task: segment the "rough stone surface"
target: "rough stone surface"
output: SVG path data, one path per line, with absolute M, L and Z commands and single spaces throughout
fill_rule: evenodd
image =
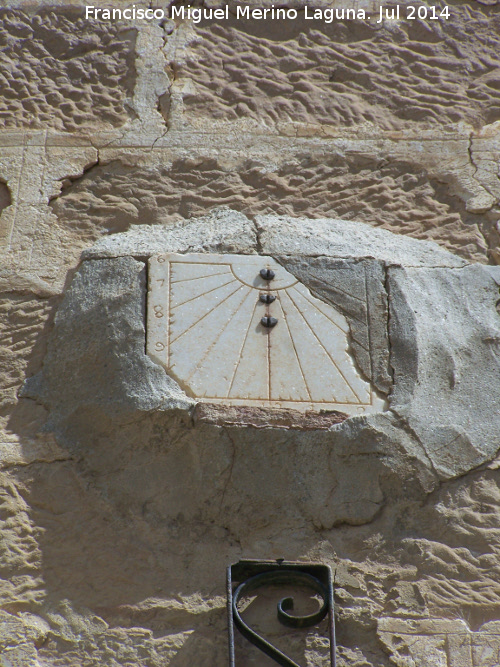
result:
M 43 380 L 39 397 L 50 409 L 56 420 L 78 412 L 85 413 L 105 409 L 109 414 L 126 412 L 131 408 L 143 412 L 166 409 L 188 408 L 193 404 L 169 377 L 145 355 L 144 311 L 145 307 L 145 266 L 130 257 L 84 264 L 59 308 L 55 320 L 53 337 L 44 362 Z M 33 392 L 40 378 L 34 375 L 23 392 L 26 397 Z M 81 392 L 85 385 L 89 389 L 85 397 Z
M 371 156 L 366 149 L 343 154 L 340 150 L 318 154 L 318 148 L 311 149 L 279 164 L 271 164 L 263 158 L 225 163 L 220 159 L 196 158 L 175 160 L 169 168 L 162 165 L 153 168 L 131 165 L 124 161 L 116 161 L 94 167 L 80 179 L 64 183 L 61 194 L 50 202 L 52 209 L 78 243 L 84 238 L 88 243 L 109 232 L 121 232 L 136 224 L 154 224 L 202 215 L 210 208 L 224 205 L 250 216 L 273 213 L 295 217 L 355 219 L 415 238 L 432 240 L 466 258 L 484 262 L 487 257 L 488 245 L 484 237 L 491 238 L 495 222 L 467 212 L 457 196 L 453 197 L 449 189 L 430 175 L 426 168 L 401 159 L 382 160 L 376 151 Z
M 244 215 L 236 213 L 228 209 L 218 209 L 207 216 L 191 221 L 162 226 L 137 226 L 125 233 L 105 237 L 83 253 L 83 258 L 88 259 L 125 256 L 148 257 L 154 254 L 162 254 L 167 248 L 172 252 L 184 253 L 189 252 L 218 252 L 249 254 L 257 253 L 257 230 Z
M 351 21 L 335 22 L 329 26 L 319 21 L 299 20 L 284 25 L 259 21 L 229 25 L 211 24 L 196 30 L 196 37 L 180 71 L 181 78 L 189 79 L 193 86 L 182 98 L 190 113 L 224 119 L 250 118 L 258 123 L 300 122 L 350 127 L 362 123 L 372 123 L 385 129 L 401 129 L 409 124 L 428 125 L 448 125 L 463 121 L 479 126 L 500 120 L 498 69 L 500 65 L 499 16 L 495 13 L 488 21 L 485 9 L 455 4 L 448 21 L 403 21 L 390 26 Z M 466 57 L 467 67 L 462 66 Z
M 476 665 L 487 667 L 493 667 L 497 662 L 500 649 L 500 623 L 496 621 L 486 623 L 472 633 L 463 620 L 443 620 L 439 622 L 419 621 L 409 621 L 393 618 L 382 618 L 379 623 L 379 634 L 382 641 L 393 655 L 395 664 L 400 665 L 408 664 L 408 654 L 413 664 L 427 663 L 434 665 L 469 667 Z
M 43 619 L 28 613 L 12 614 L 2 611 L 0 615 L 0 648 L 3 662 L 10 667 L 38 667 L 37 650 L 46 640 L 50 627 Z
M 203 557 L 186 551 L 193 539 L 215 556 L 221 534 L 230 535 L 224 558 L 235 561 L 238 554 L 279 557 L 296 531 L 301 530 L 301 553 L 313 559 L 331 551 L 333 538 L 342 547 L 326 559 L 340 568 L 337 584 L 340 657 L 344 664 L 396 665 L 406 637 L 398 634 L 397 618 L 430 618 L 429 631 L 415 630 L 410 652 L 417 665 L 439 658 L 442 644 L 453 657 L 455 634 L 433 625 L 435 613 L 464 613 L 464 600 L 472 595 L 469 616 L 492 619 L 475 587 L 493 581 L 488 554 L 493 533 L 482 536 L 484 561 L 477 561 L 452 533 L 444 540 L 436 526 L 465 507 L 488 502 L 468 495 L 468 481 L 447 482 L 493 460 L 498 449 L 498 369 L 495 350 L 499 337 L 498 299 L 500 279 L 497 268 L 466 264 L 431 244 L 400 237 L 354 223 L 320 221 L 314 238 L 307 222 L 274 217 L 258 218 L 255 224 L 239 214 L 223 209 L 206 218 L 172 226 L 142 226 L 98 242 L 83 262 L 58 310 L 42 370 L 27 383 L 22 393 L 50 412 L 45 426 L 63 447 L 53 453 L 66 484 L 76 484 L 72 512 L 79 516 L 84 495 L 87 532 L 82 553 L 103 562 L 98 571 L 80 555 L 61 579 L 63 553 L 51 546 L 65 539 L 82 549 L 81 517 L 70 523 L 39 518 L 46 532 L 41 548 L 47 563 L 42 619 L 52 629 L 37 656 L 60 656 L 58 664 L 102 661 L 119 651 L 124 665 L 146 654 L 154 663 L 198 660 L 207 667 L 223 655 L 224 601 L 212 592 L 184 604 L 188 634 L 168 629 L 181 612 L 167 611 L 175 587 L 192 585 L 193 575 L 207 565 Z M 390 390 L 388 412 L 321 425 L 321 429 L 291 428 L 289 417 L 248 426 L 245 420 L 192 413 L 193 404 L 159 367 L 145 356 L 144 303 L 144 262 L 135 260 L 159 249 L 207 252 L 219 249 L 222 238 L 232 247 L 231 234 L 237 237 L 239 251 L 248 254 L 275 244 L 283 254 L 275 257 L 318 295 L 348 313 L 359 358 L 371 330 L 383 350 L 374 358 L 380 383 Z M 161 544 L 169 544 L 167 563 L 179 557 L 192 573 L 181 579 L 177 571 L 154 583 L 164 569 L 154 569 L 147 584 L 136 574 L 144 543 L 154 554 Z M 133 566 L 128 587 L 116 590 L 103 550 L 115 554 L 118 542 L 130 556 L 118 568 L 123 575 Z M 495 460 L 489 472 L 477 474 L 473 493 L 479 498 L 496 498 Z M 62 484 L 46 481 L 29 504 L 53 504 Z M 114 532 L 103 540 L 101 520 L 119 507 Z M 314 665 L 323 652 L 312 634 L 305 654 Z M 375 619 L 396 612 L 395 625 L 375 631 Z M 131 526 L 142 536 L 132 557 L 126 544 Z M 49 465 L 35 460 L 21 477 L 29 488 L 31 475 Z M 86 579 L 102 581 L 98 590 L 75 583 L 73 572 Z M 460 599 L 442 581 L 443 572 L 456 578 Z M 296 254 L 298 229 L 303 229 L 306 257 Z M 475 647 L 489 646 L 496 638 L 478 633 Z M 36 579 L 30 586 L 30 596 L 43 594 Z M 450 358 L 461 373 L 450 382 Z M 85 640 L 77 640 L 70 624 L 83 629 Z M 121 627 L 123 618 L 133 619 L 134 632 Z M 33 652 L 33 644 L 17 642 L 20 650 Z M 486 385 L 491 407 L 483 412 Z M 445 302 L 447 318 L 436 319 Z M 220 627 L 219 638 L 212 637 L 212 627 Z M 415 537 L 414 521 L 422 527 Z M 440 393 L 428 391 L 436 383 Z
M 0 65 L 0 664 L 12 667 L 210 667 L 227 664 L 224 569 L 240 558 L 283 558 L 329 563 L 336 579 L 338 667 L 493 667 L 498 664 L 500 603 L 500 459 L 493 453 L 498 435 L 498 269 L 500 251 L 499 0 L 451 0 L 449 21 L 296 23 L 84 22 L 81 0 L 3 0 L 1 14 Z M 300 429 L 289 415 L 243 416 L 193 413 L 144 354 L 144 321 L 140 303 L 146 257 L 167 245 L 177 252 L 263 253 L 264 239 L 277 259 L 298 271 L 323 300 L 332 299 L 351 323 L 351 346 L 361 372 L 388 393 L 394 408 L 380 415 L 336 422 L 328 415 L 305 416 Z M 276 634 L 275 601 L 261 613 L 274 641 L 285 641 L 301 666 L 318 667 L 326 664 L 323 632 Z M 358 221 L 363 254 L 329 255 L 348 250 L 343 233 L 354 228 L 340 221 Z M 237 636 L 238 655 L 243 663 L 263 667 L 265 660 Z M 373 227 L 389 229 L 401 239 L 401 251 L 380 235 L 371 249 L 367 240 Z M 341 297 L 324 268 L 340 279 L 349 266 L 352 289 Z M 432 241 L 455 255 L 436 255 L 436 247 L 417 252 L 409 238 Z M 365 274 L 370 279 L 370 313 L 357 302 Z M 361 0 L 356 4 L 376 16 L 380 2 Z M 317 0 L 315 6 L 346 8 L 346 2 Z M 36 375 L 27 385 L 35 399 L 19 395 L 24 381 Z M 380 348 L 366 342 L 366 331 L 375 332 Z M 167 393 L 185 408 L 168 409 Z M 225 205 L 244 215 L 225 212 L 207 213 Z M 387 299 L 389 329 L 382 327 Z M 107 0 L 105 5 L 124 8 L 120 0 Z
M 447 474 L 450 469 L 458 471 L 460 467 L 474 467 L 495 454 L 500 446 L 497 407 L 500 401 L 499 387 L 496 382 L 500 357 L 500 321 L 495 308 L 500 280 L 498 269 L 491 277 L 476 265 L 444 273 L 442 269 L 418 269 L 389 268 L 390 335 L 392 347 L 391 364 L 394 370 L 394 386 L 391 408 L 406 419 L 410 428 L 421 441 L 426 443 L 427 451 L 439 475 Z M 424 421 L 422 408 L 428 416 Z
M 106 28 L 98 22 L 86 22 L 77 9 L 67 12 L 43 10 L 32 15 L 6 8 L 0 11 L 0 84 L 3 92 L 0 102 L 0 126 L 7 128 L 27 127 L 33 129 L 47 127 L 70 131 L 97 126 L 100 122 L 113 126 L 121 125 L 130 117 L 125 105 L 127 97 L 132 94 L 134 83 L 134 31 L 125 31 L 113 26 Z
M 2 334 L 0 352 L 0 418 L 6 430 L 2 438 L 7 450 L 17 439 L 15 434 L 18 429 L 22 428 L 24 438 L 31 440 L 36 437 L 36 433 L 44 418 L 44 411 L 37 410 L 30 413 L 26 406 L 18 403 L 17 393 L 26 375 L 31 375 L 39 370 L 45 353 L 46 341 L 55 309 L 59 302 L 59 297 L 34 294 L 28 290 L 13 290 L 3 292 L 0 299 L 0 317 Z
M 279 408 L 232 407 L 224 405 L 205 403 L 198 403 L 193 412 L 193 422 L 203 422 L 225 426 L 237 425 L 244 426 L 250 424 L 255 428 L 268 428 L 277 427 L 306 430 L 313 430 L 328 429 L 334 424 L 343 422 L 349 415 L 336 411 L 323 410 L 319 412 L 312 411 L 300 412 L 296 410 L 290 410 Z
M 297 219 L 270 215 L 257 217 L 255 223 L 259 233 L 259 240 L 263 251 L 272 254 L 317 256 L 324 255 L 343 258 L 375 258 L 387 264 L 401 264 L 409 266 L 431 266 L 454 267 L 464 266 L 466 262 L 449 253 L 442 250 L 434 243 L 425 241 L 418 242 L 406 237 L 400 238 L 394 244 L 395 236 L 388 231 L 380 229 L 372 230 L 368 227 L 353 221 L 345 221 L 322 219 L 312 221 L 302 218 Z
M 460 267 L 467 265 L 466 261 L 442 249 L 435 243 L 396 236 L 387 230 L 373 229 L 358 222 L 333 219 L 312 220 L 285 216 L 257 216 L 254 223 L 244 215 L 223 207 L 205 216 L 180 223 L 173 222 L 163 226 L 137 226 L 124 233 L 104 237 L 82 254 L 85 259 L 130 255 L 139 257 L 160 254 L 167 248 L 172 252 L 215 252 L 219 250 L 230 253 L 253 254 L 259 251 L 276 256 L 301 255 L 314 257 L 323 255 L 342 258 L 377 258 L 389 265 Z

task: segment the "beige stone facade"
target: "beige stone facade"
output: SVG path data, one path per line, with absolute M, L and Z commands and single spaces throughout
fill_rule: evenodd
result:
M 329 564 L 335 576 L 338 667 L 497 667 L 500 663 L 500 509 L 498 380 L 500 323 L 500 4 L 494 0 L 451 0 L 448 18 L 376 22 L 380 2 L 317 2 L 318 8 L 354 6 L 373 16 L 368 20 L 308 20 L 299 1 L 296 21 L 237 20 L 231 4 L 228 20 L 92 20 L 78 0 L 3 0 L 0 19 L 0 663 L 4 667 L 216 667 L 228 664 L 224 568 L 241 558 L 302 560 Z M 337 354 L 383 409 L 340 421 L 292 419 L 279 400 L 274 413 L 196 413 L 195 402 L 213 383 L 185 392 L 144 351 L 152 327 L 145 327 L 147 261 L 161 253 L 267 256 L 302 285 L 302 298 L 329 315 L 335 308 L 347 341 Z M 271 631 L 303 667 L 328 665 L 323 632 L 279 634 L 270 611 L 261 612 Z M 237 638 L 240 665 L 274 664 Z M 124 8 L 120 1 L 94 0 L 99 8 Z M 136 7 L 166 7 L 168 3 L 135 1 Z M 217 371 L 225 355 L 209 358 Z M 296 347 L 292 333 L 281 346 Z M 398 3 L 405 17 L 412 2 Z M 281 399 L 289 371 L 280 378 Z

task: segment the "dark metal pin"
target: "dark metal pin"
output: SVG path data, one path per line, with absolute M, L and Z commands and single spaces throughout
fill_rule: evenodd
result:
M 269 269 L 261 269 L 260 271 L 260 275 L 264 280 L 268 280 L 268 281 L 272 280 L 275 276 L 275 272 L 273 270 Z
M 261 323 L 264 327 L 271 328 L 275 326 L 278 322 L 279 321 L 275 318 L 270 316 L 265 316 L 261 318 Z
M 267 294 L 260 294 L 260 301 L 264 303 L 269 304 L 275 301 L 276 300 L 276 296 L 275 295 Z

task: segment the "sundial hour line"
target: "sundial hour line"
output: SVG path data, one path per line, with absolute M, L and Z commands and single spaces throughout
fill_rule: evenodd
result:
M 353 414 L 376 410 L 381 399 L 374 398 L 371 387 L 359 374 L 351 356 L 347 337 L 349 329 L 345 316 L 331 305 L 315 296 L 289 272 L 272 258 L 257 255 L 205 254 L 166 254 L 162 256 L 162 263 L 152 259 L 150 282 L 148 318 L 148 353 L 169 372 L 197 400 L 235 406 L 288 407 L 301 410 L 335 409 Z M 163 338 L 169 343 L 166 349 L 158 351 L 154 344 Z M 154 317 L 153 304 L 170 318 Z

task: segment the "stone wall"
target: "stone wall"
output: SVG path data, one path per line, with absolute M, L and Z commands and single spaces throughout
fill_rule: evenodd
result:
M 499 362 L 498 271 L 500 260 L 500 5 L 494 0 L 452 0 L 449 21 L 353 22 L 273 22 L 86 21 L 77 0 L 8 0 L 0 15 L 0 523 L 0 663 L 13 666 L 208 667 L 227 664 L 224 567 L 240 558 L 283 558 L 329 563 L 335 575 L 339 667 L 494 667 L 500 661 L 500 486 L 496 370 Z M 141 306 L 144 293 L 144 231 L 165 244 L 188 220 L 228 206 L 198 223 L 196 251 L 235 252 L 247 241 L 257 253 L 266 247 L 322 297 L 320 267 L 292 259 L 282 241 L 290 228 L 303 249 L 341 220 L 393 232 L 398 240 L 433 241 L 450 254 L 447 267 L 415 267 L 393 257 L 384 259 L 392 326 L 410 332 L 391 357 L 410 361 L 391 367 L 400 393 L 393 396 L 393 411 L 369 427 L 356 418 L 325 430 L 247 428 L 194 420 L 184 404 L 162 404 L 167 378 L 159 366 L 142 361 L 144 333 Z M 284 637 L 299 664 L 326 665 L 322 636 L 311 632 L 302 643 L 294 632 Z M 237 639 L 242 665 L 272 664 Z M 269 215 L 288 216 L 274 236 L 266 228 Z M 107 261 L 112 268 L 93 282 L 84 277 Z M 404 340 L 418 340 L 418 361 L 404 348 Z M 432 323 L 432 345 L 421 322 Z M 406 378 L 414 378 L 409 401 Z

